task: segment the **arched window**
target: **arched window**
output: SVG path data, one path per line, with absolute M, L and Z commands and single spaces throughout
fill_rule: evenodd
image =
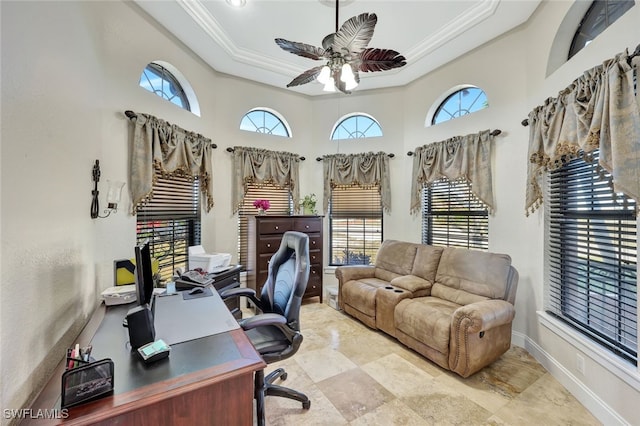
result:
M 635 4 L 634 0 L 594 0 L 591 5 L 583 17 L 573 38 L 568 55 L 568 60 L 588 44 L 627 11 Z
M 335 125 L 331 135 L 331 140 L 351 139 L 360 138 L 375 137 L 382 136 L 382 130 L 378 122 L 372 117 L 363 113 L 355 113 L 344 118 Z
M 186 110 L 191 111 L 190 104 L 188 99 L 180 83 L 168 69 L 157 63 L 152 62 L 147 65 L 140 76 L 139 85 L 149 91 L 161 97 Z
M 240 123 L 240 129 L 251 132 L 262 133 L 285 137 L 291 137 L 292 133 L 285 119 L 276 112 L 265 108 L 254 108 L 245 114 Z
M 437 107 L 432 107 L 431 111 L 428 116 L 432 117 L 430 121 L 427 121 L 427 125 L 434 125 L 443 122 L 465 115 L 469 114 L 488 107 L 488 102 L 487 97 L 484 91 L 476 86 L 467 85 L 457 86 L 446 93 L 441 97 L 442 101 L 434 103 Z

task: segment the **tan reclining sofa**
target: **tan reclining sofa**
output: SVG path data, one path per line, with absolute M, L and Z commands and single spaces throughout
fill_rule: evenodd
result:
M 447 248 L 390 240 L 385 240 L 377 253 L 375 265 L 354 265 L 338 267 L 335 273 L 339 283 L 338 303 L 341 309 L 373 329 L 380 329 L 439 365 L 464 377 L 468 377 L 494 361 L 509 349 L 511 341 L 511 326 L 515 314 L 514 303 L 518 280 L 518 274 L 508 255 L 456 248 Z

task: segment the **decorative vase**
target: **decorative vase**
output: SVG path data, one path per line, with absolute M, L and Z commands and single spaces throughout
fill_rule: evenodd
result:
M 310 206 L 303 206 L 303 214 L 306 215 L 313 215 L 314 213 L 314 208 Z
M 266 213 L 264 209 L 263 208 L 259 208 L 258 211 L 258 215 L 261 216 L 265 215 Z

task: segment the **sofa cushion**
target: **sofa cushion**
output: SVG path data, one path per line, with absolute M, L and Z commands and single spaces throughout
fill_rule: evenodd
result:
M 388 282 L 375 278 L 361 278 L 363 279 L 349 281 L 344 284 L 341 293 L 343 298 L 343 302 L 358 310 L 368 316 L 375 318 L 375 310 L 376 290 L 381 287 L 388 285 Z
M 465 305 L 487 299 L 506 299 L 508 290 L 508 280 L 510 272 L 511 258 L 504 254 L 497 254 L 459 248 L 446 248 L 442 254 L 436 275 L 436 279 L 431 292 L 432 296 L 439 297 L 460 305 Z
M 412 268 L 411 274 L 418 277 L 422 278 L 432 284 L 434 283 L 439 262 L 444 248 L 435 246 L 425 245 L 418 245 L 415 258 Z
M 411 273 L 418 245 L 411 243 L 392 240 L 385 240 L 380 247 L 377 253 L 375 262 L 376 270 L 376 277 L 386 279 L 383 277 L 378 277 L 379 272 L 378 269 L 391 272 L 400 275 L 407 275 Z
M 416 276 L 412 275 L 407 275 L 403 276 L 399 276 L 391 280 L 390 283 L 392 285 L 408 291 L 412 293 L 416 293 L 424 295 L 428 295 L 432 286 L 432 282 Z
M 395 313 L 395 327 L 407 335 L 425 344 L 443 354 L 449 354 L 449 346 L 451 322 L 454 311 L 460 307 L 460 305 L 435 297 L 418 297 L 420 298 L 407 299 L 403 300 L 396 306 Z

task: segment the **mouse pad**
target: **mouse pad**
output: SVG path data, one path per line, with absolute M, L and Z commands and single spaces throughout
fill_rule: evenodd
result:
M 206 287 L 202 288 L 203 292 L 202 293 L 190 294 L 191 290 L 184 291 L 182 292 L 183 300 L 188 300 L 198 298 L 209 297 L 213 296 L 212 290 L 211 287 Z

